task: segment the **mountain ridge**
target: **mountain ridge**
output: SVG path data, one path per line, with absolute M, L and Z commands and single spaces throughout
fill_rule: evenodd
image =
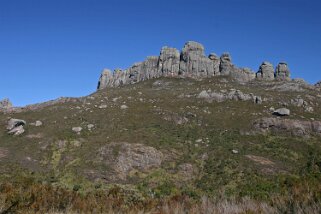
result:
M 205 54 L 205 49 L 203 45 L 194 41 L 187 41 L 180 52 L 178 49 L 166 46 L 162 47 L 159 56 L 150 56 L 143 62 L 134 63 L 130 68 L 124 70 L 116 69 L 113 72 L 107 68 L 103 70 L 99 79 L 97 90 L 109 87 L 117 87 L 122 85 L 131 84 L 150 79 L 162 77 L 178 77 L 203 78 L 207 78 L 215 76 L 230 76 L 237 81 L 244 82 L 255 80 L 267 80 L 265 81 L 276 80 L 287 81 L 291 80 L 290 75 L 290 71 L 286 62 L 282 61 L 274 68 L 270 62 L 265 61 L 259 66 L 259 70 L 255 72 L 248 68 L 239 68 L 232 63 L 232 56 L 228 53 L 224 53 L 219 57 L 214 53 L 210 53 L 207 57 Z

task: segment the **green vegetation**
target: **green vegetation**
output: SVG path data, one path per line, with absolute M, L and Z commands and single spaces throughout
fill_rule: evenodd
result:
M 153 80 L 120 88 L 103 90 L 89 96 L 31 111 L 7 114 L 0 114 L 0 121 L 3 125 L 0 132 L 0 212 L 15 213 L 53 212 L 86 213 L 130 212 L 135 213 L 139 211 L 164 213 L 175 208 L 196 213 L 212 209 L 219 213 L 224 203 L 232 207 L 236 207 L 244 213 L 275 212 L 291 213 L 303 211 L 303 213 L 320 212 L 321 196 L 321 137 L 317 135 L 306 137 L 296 137 L 286 133 L 251 134 L 253 121 L 263 117 L 272 117 L 269 108 L 281 106 L 280 102 L 288 101 L 300 95 L 303 99 L 310 99 L 317 96 L 317 92 L 310 90 L 308 96 L 303 92 L 284 92 L 269 90 L 269 86 L 262 84 L 243 85 L 233 82 L 225 83 L 220 77 L 199 81 L 184 79 L 159 79 L 169 83 L 153 87 Z M 259 105 L 249 101 L 238 101 L 210 102 L 196 97 L 201 91 L 210 89 L 214 91 L 227 90 L 232 88 L 238 89 L 245 93 L 252 93 L 268 100 Z M 20 136 L 10 136 L 6 133 L 5 126 L 8 117 L 27 120 L 26 133 Z M 312 113 L 305 112 L 303 108 L 290 106 L 291 114 L 288 118 L 306 120 L 321 120 L 321 109 L 315 107 Z M 156 162 L 150 168 L 148 160 L 157 159 L 152 150 L 136 150 L 132 148 L 125 150 L 120 145 L 125 142 L 146 147 L 153 147 L 162 153 L 161 163 Z M 79 135 L 73 132 L 72 127 L 84 128 Z M 39 127 L 31 126 L 37 120 L 42 121 L 44 125 Z M 321 105 L 321 101 L 313 100 L 316 106 Z M 93 124 L 94 128 L 88 131 L 88 124 Z M 121 109 L 120 105 L 127 105 L 129 109 Z M 107 104 L 107 108 L 98 108 L 103 104 Z M 247 204 L 256 204 L 250 209 Z M 208 204 L 204 207 L 204 196 Z M 122 171 L 127 173 L 124 177 Z

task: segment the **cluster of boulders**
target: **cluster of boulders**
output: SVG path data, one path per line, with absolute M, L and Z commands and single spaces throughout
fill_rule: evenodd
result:
M 238 81 L 245 82 L 255 79 L 272 80 L 290 80 L 290 72 L 286 63 L 284 62 L 279 63 L 275 70 L 274 69 L 272 64 L 268 62 L 263 62 L 256 74 L 248 68 L 239 68 L 233 65 L 231 57 L 229 53 L 223 53 L 221 57 L 219 57 L 214 53 L 212 53 L 207 56 L 205 54 L 203 45 L 196 42 L 190 41 L 186 43 L 181 52 L 174 48 L 168 47 L 166 46 L 161 49 L 159 56 L 154 56 L 148 57 L 144 62 L 136 63 L 128 69 L 124 70 L 117 69 L 112 72 L 110 69 L 104 69 L 100 77 L 98 85 L 98 89 L 102 89 L 108 87 L 117 87 L 122 85 L 131 84 L 153 78 L 164 77 L 180 77 L 203 78 L 211 77 L 219 75 L 229 76 Z
M 242 91 L 234 89 L 230 89 L 229 91 L 223 90 L 220 92 L 213 92 L 210 90 L 204 90 L 199 93 L 197 97 L 198 98 L 204 99 L 211 102 L 211 101 L 222 102 L 227 100 L 244 101 L 252 101 L 257 104 L 261 104 L 263 100 L 262 100 L 261 96 L 257 96 L 251 93 L 249 94 L 243 93 Z

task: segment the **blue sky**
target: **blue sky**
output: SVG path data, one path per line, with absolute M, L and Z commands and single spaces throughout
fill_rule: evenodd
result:
M 159 54 L 161 47 L 167 45 L 181 49 L 186 41 L 193 40 L 202 43 L 206 49 L 206 53 L 214 52 L 220 54 L 227 51 L 231 53 L 234 64 L 243 67 L 248 67 L 256 71 L 261 63 L 266 60 L 271 62 L 275 65 L 280 61 L 287 61 L 292 72 L 292 77 L 302 77 L 312 84 L 321 79 L 321 1 L 315 0 L 200 0 L 164 0 L 160 1 L 148 0 L 11 0 L 0 0 L 0 99 L 8 97 L 18 106 L 49 100 L 62 96 L 80 96 L 87 95 L 95 91 L 100 72 L 104 68 L 126 68 L 135 62 L 144 60 L 146 56 Z

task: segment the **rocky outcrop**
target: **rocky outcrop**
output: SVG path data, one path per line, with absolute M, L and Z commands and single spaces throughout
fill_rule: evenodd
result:
M 257 104 L 261 104 L 262 103 L 262 99 L 260 96 L 256 96 L 251 93 L 252 94 L 246 94 L 239 90 L 232 89 L 228 92 L 213 92 L 209 90 L 208 91 L 204 90 L 200 92 L 201 93 L 197 95 L 197 98 L 204 99 L 209 102 L 215 101 L 216 102 L 222 102 L 227 100 L 242 101 L 252 101 Z
M 196 42 L 191 41 L 186 43 L 183 49 L 181 55 L 180 68 L 180 74 L 186 77 L 207 77 L 214 76 L 216 71 L 218 74 L 218 70 L 214 71 L 215 65 L 214 67 L 214 63 L 215 59 L 213 60 L 205 56 L 203 44 L 202 46 L 201 44 Z M 212 59 L 213 57 L 215 55 L 212 55 Z
M 232 59 L 229 53 L 223 53 L 221 57 L 220 58 L 220 69 L 221 75 L 229 75 L 232 70 L 234 69 L 234 65 L 232 63 Z
M 17 135 L 15 136 L 23 134 L 25 132 L 24 127 L 26 125 L 26 121 L 19 119 L 15 119 L 11 118 L 7 123 L 7 125 L 6 129 L 8 130 L 8 134 Z
M 275 76 L 277 80 L 290 80 L 290 71 L 286 62 L 280 62 L 277 67 L 276 69 Z
M 100 77 L 97 89 L 101 89 L 109 87 L 118 87 L 122 85 L 132 84 L 153 78 L 164 77 L 179 77 L 202 78 L 206 78 L 219 75 L 228 76 L 239 82 L 248 82 L 255 79 L 272 80 L 276 78 L 279 80 L 290 80 L 290 72 L 286 63 L 283 62 L 278 65 L 275 74 L 272 63 L 263 62 L 259 70 L 256 74 L 250 69 L 246 68 L 237 68 L 232 62 L 232 56 L 228 53 L 223 53 L 220 58 L 214 53 L 209 54 L 209 56 L 205 55 L 204 46 L 201 44 L 193 41 L 189 41 L 184 46 L 181 52 L 174 48 L 165 46 L 161 50 L 159 56 L 154 56 L 148 57 L 144 62 L 137 63 L 125 70 L 116 69 L 113 73 L 110 69 L 104 69 Z
M 13 107 L 13 106 L 9 99 L 5 98 L 7 99 L 0 100 L 0 110 L 3 109 L 9 109 Z
M 316 134 L 320 135 L 321 133 L 321 122 L 319 121 L 304 121 L 291 119 L 271 118 L 263 118 L 254 122 L 253 127 L 258 131 L 262 133 L 266 133 L 271 132 L 280 133 L 284 132 L 286 133 L 290 133 L 295 136 L 303 136 L 307 137 L 311 135 L 312 134 Z
M 316 87 L 321 88 L 321 81 L 320 81 L 316 83 L 315 86 Z
M 275 74 L 274 69 L 272 64 L 268 62 L 263 62 L 260 67 L 258 73 L 257 71 L 256 76 L 258 79 L 267 80 L 274 80 L 274 78 Z
M 156 61 L 158 60 L 158 69 L 157 66 L 157 62 L 155 68 L 158 72 L 157 75 L 153 75 L 153 77 L 166 76 L 178 76 L 180 67 L 180 55 L 179 51 L 175 48 L 165 47 L 163 47 L 160 54 L 159 60 L 156 57 L 155 60 Z

